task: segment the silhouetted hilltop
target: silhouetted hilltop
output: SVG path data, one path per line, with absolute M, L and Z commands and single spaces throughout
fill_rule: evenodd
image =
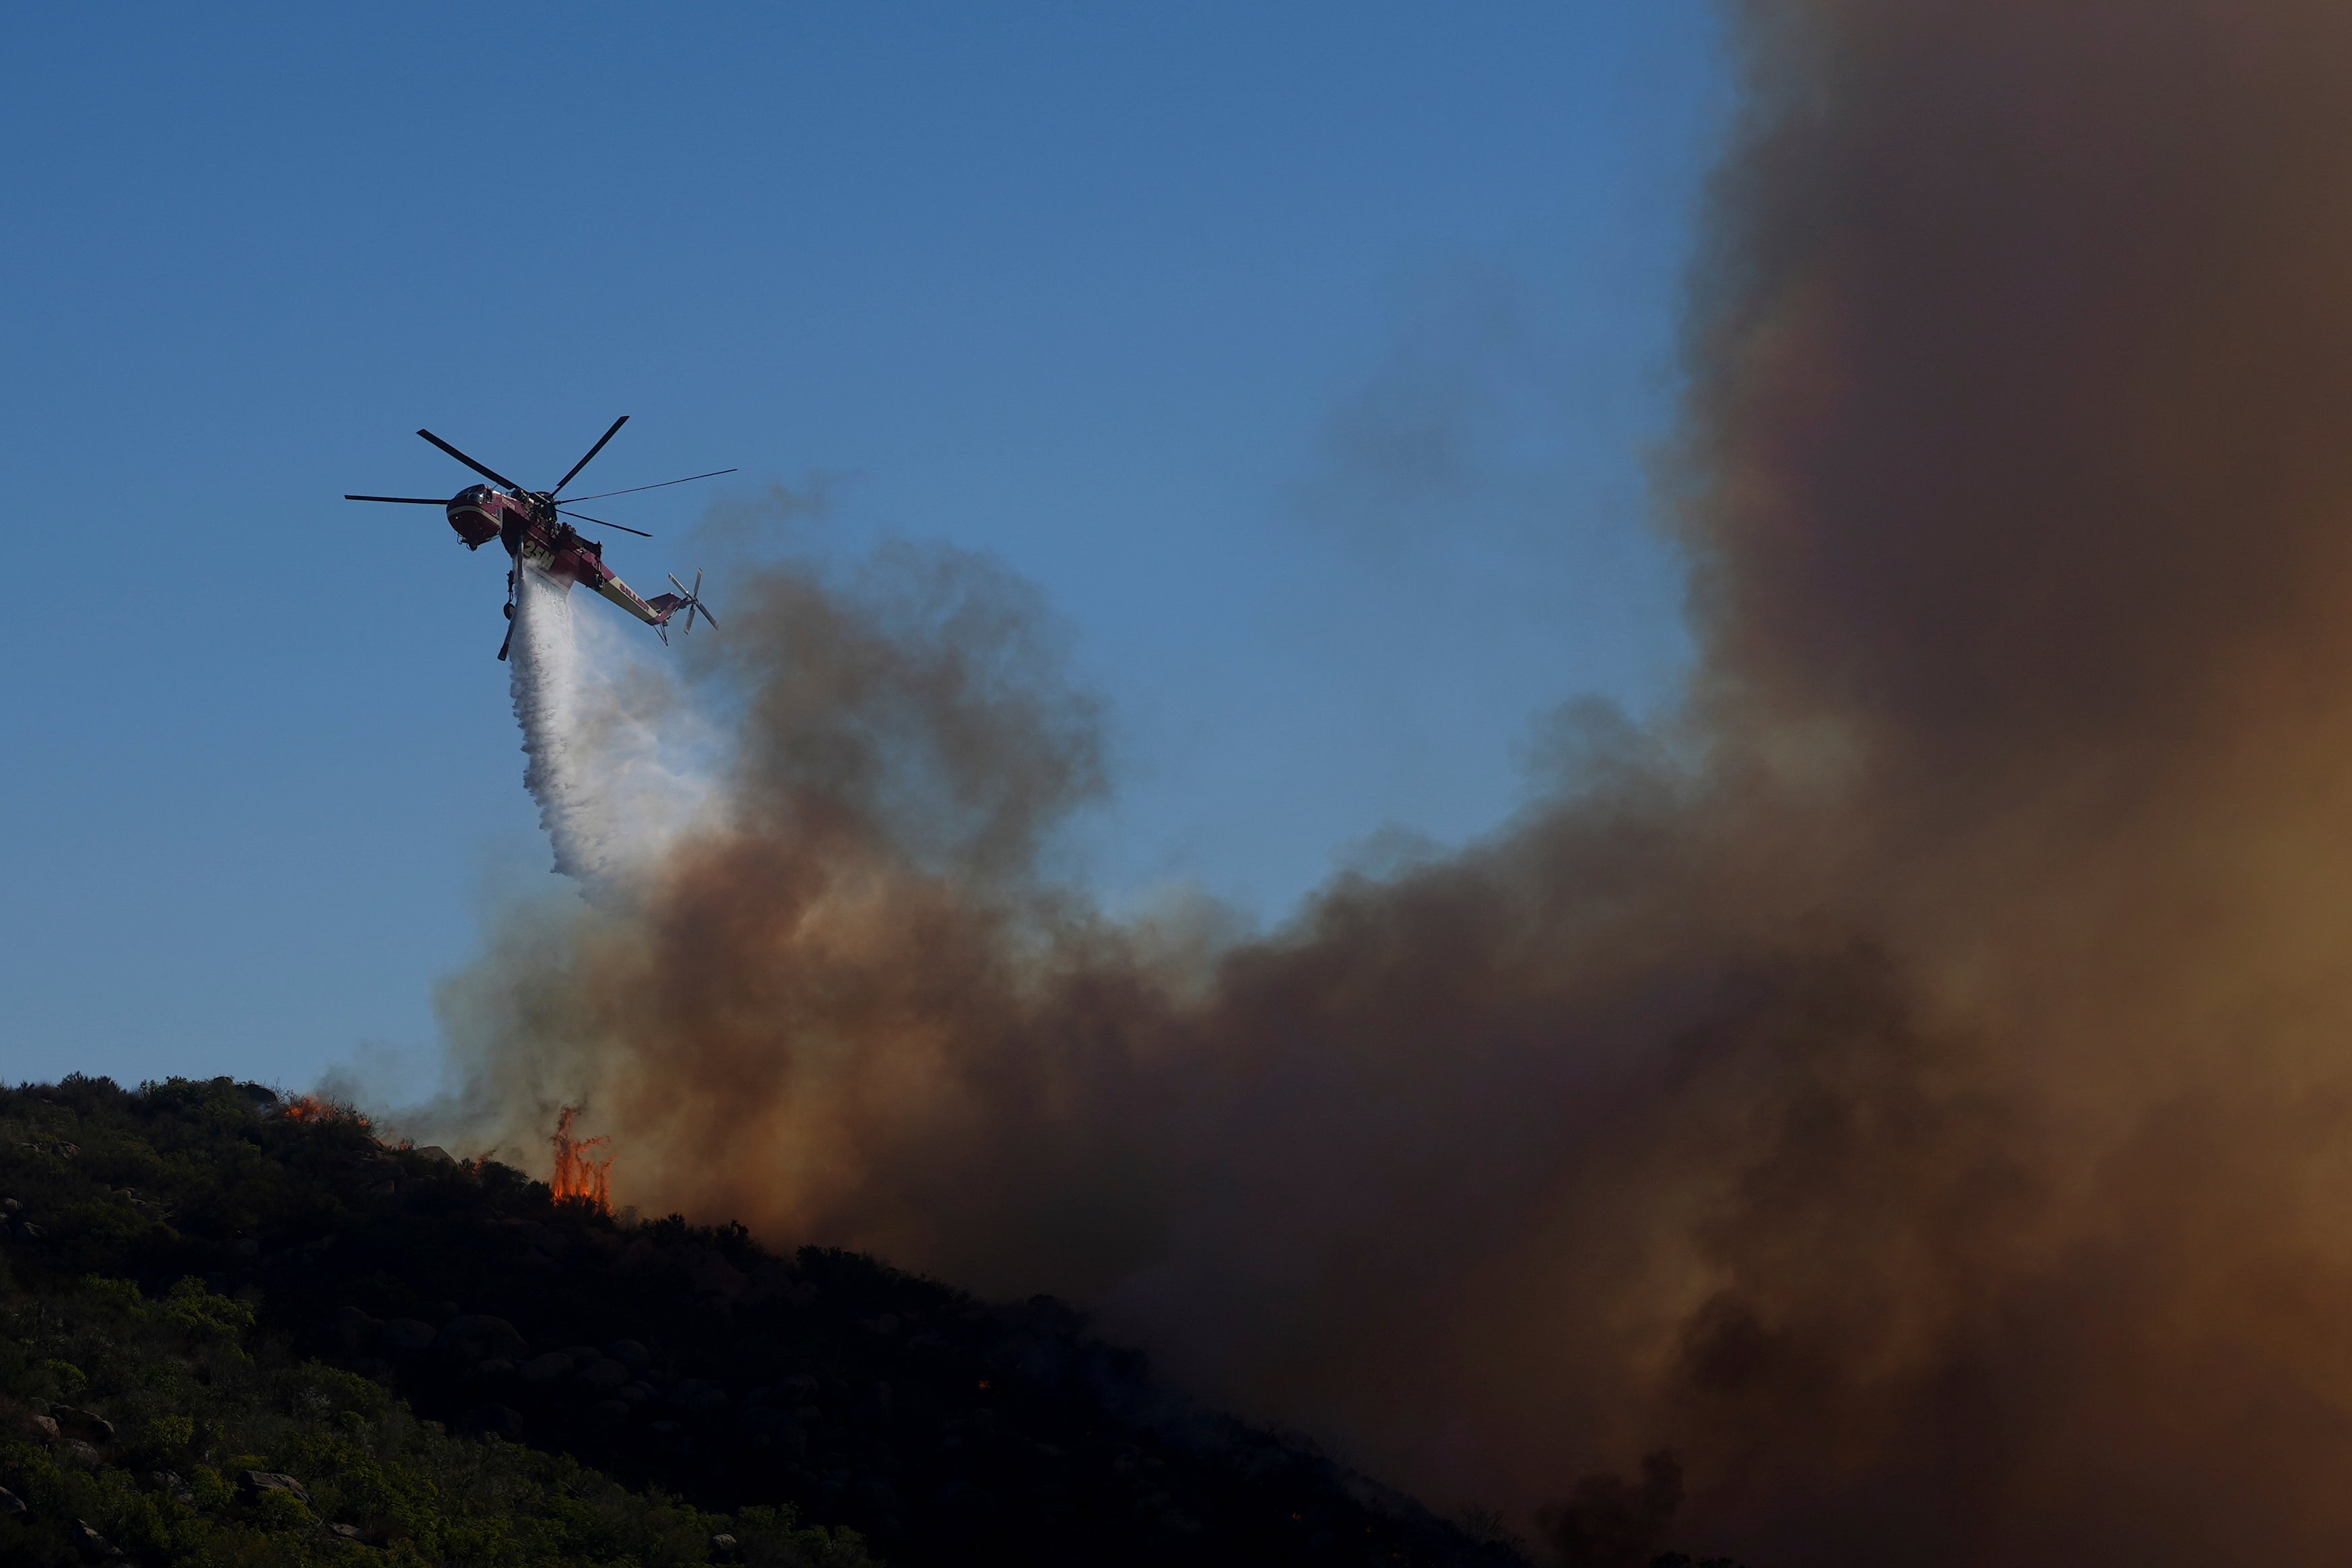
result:
M 858 1255 L 814 1248 L 779 1258 L 738 1227 L 623 1222 L 503 1166 L 380 1142 L 362 1120 L 222 1079 L 120 1089 L 107 1079 L 0 1090 L 0 1182 L 7 1234 L 0 1294 L 0 1561 L 64 1562 L 115 1552 L 154 1563 L 1378 1563 L 1509 1566 L 1523 1562 L 1514 1542 L 1473 1535 L 1292 1439 L 1195 1406 L 1154 1382 L 1141 1354 L 1099 1342 L 1059 1300 L 993 1305 Z

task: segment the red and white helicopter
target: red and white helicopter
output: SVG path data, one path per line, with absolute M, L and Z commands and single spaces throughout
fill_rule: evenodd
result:
M 426 429 L 416 434 L 493 483 L 470 487 L 447 499 L 346 494 L 347 500 L 443 506 L 450 524 L 470 551 L 497 538 L 516 562 L 509 575 L 508 619 L 512 622 L 522 566 L 529 564 L 561 581 L 584 584 L 655 628 L 666 641 L 670 619 L 681 609 L 687 613 L 681 634 L 689 632 L 697 613 L 715 626 L 715 620 L 698 596 L 703 573 L 698 568 L 692 589 L 669 575 L 676 591 L 643 599 L 604 563 L 601 542 L 582 538 L 567 517 L 650 538 L 650 533 L 576 512 L 556 498 L 628 420 L 624 414 L 550 491 L 531 491 L 483 465 Z M 654 485 L 641 486 L 572 500 L 599 500 L 735 472 L 731 468 Z M 509 658 L 512 626 L 497 656 L 501 661 Z

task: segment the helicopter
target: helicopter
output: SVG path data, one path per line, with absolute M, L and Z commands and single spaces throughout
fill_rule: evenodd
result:
M 668 627 L 679 610 L 686 612 L 681 635 L 689 634 L 697 614 L 715 628 L 717 622 L 698 595 L 703 574 L 698 567 L 691 589 L 670 574 L 674 592 L 642 598 L 603 563 L 603 543 L 581 537 L 571 519 L 649 538 L 648 532 L 577 512 L 558 497 L 630 418 L 624 414 L 550 490 L 532 491 L 482 464 L 425 428 L 416 434 L 492 483 L 473 485 L 448 499 L 346 494 L 345 500 L 442 506 L 453 529 L 470 551 L 497 539 L 515 562 L 509 574 L 506 616 L 512 623 L 523 567 L 533 566 L 560 582 L 583 584 L 654 628 L 667 645 Z M 736 472 L 730 468 L 659 483 L 572 499 L 575 501 L 605 499 Z M 509 657 L 512 624 L 496 656 L 501 662 Z

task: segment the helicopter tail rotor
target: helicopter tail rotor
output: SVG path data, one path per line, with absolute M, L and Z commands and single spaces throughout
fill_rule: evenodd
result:
M 699 598 L 699 590 L 703 576 L 703 570 L 698 567 L 694 585 L 690 590 L 673 574 L 669 574 L 669 580 L 681 595 L 681 602 L 673 609 L 684 609 L 686 616 L 685 623 L 681 628 L 681 635 L 690 633 L 695 616 L 698 611 L 705 622 L 716 628 L 716 620 Z

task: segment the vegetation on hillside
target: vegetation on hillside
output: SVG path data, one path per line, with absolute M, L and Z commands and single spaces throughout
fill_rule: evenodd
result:
M 571 1459 L 499 1441 L 467 1442 L 418 1419 L 374 1380 L 293 1354 L 254 1332 L 251 1308 L 187 1278 L 156 1300 L 122 1280 L 96 1275 L 56 1291 L 10 1291 L 0 1306 L 0 1376 L 8 1391 L 0 1468 L 21 1510 L 0 1521 L 0 1563 L 60 1564 L 121 1553 L 134 1561 L 215 1564 L 289 1564 L 374 1554 L 394 1564 L 688 1564 L 711 1561 L 714 1540 L 730 1537 L 742 1562 L 845 1568 L 868 1561 L 855 1534 L 794 1530 L 789 1510 L 749 1509 L 736 1518 L 705 1513 L 657 1492 L 634 1492 Z
M 621 1220 L 499 1165 L 383 1143 L 362 1120 L 221 1079 L 119 1087 L 80 1078 L 0 1092 L 0 1562 L 63 1563 L 114 1552 L 157 1563 L 1379 1563 L 1509 1568 L 1524 1559 L 1497 1529 L 1449 1522 L 1294 1441 L 1197 1408 L 1154 1382 L 1141 1355 L 1093 1340 L 1076 1312 L 1050 1298 L 997 1307 L 856 1255 L 811 1248 L 779 1258 L 737 1227 Z

